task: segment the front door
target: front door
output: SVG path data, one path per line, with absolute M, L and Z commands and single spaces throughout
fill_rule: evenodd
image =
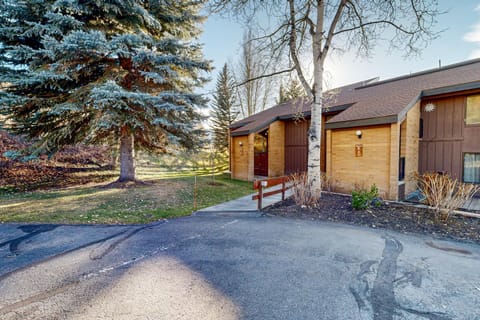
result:
M 261 132 L 256 134 L 255 133 L 254 144 L 254 175 L 259 176 L 268 176 L 268 129 Z
M 308 150 L 308 135 L 309 121 L 305 120 L 301 121 L 290 121 L 286 122 L 285 131 L 285 174 L 289 175 L 294 173 L 307 172 Z

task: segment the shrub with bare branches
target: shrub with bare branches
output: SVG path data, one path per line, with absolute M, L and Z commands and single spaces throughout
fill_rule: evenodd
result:
M 439 218 L 443 214 L 447 220 L 452 211 L 459 208 L 472 198 L 476 193 L 480 191 L 480 186 L 471 184 L 462 183 L 446 174 L 434 173 L 424 173 L 423 175 L 415 174 L 415 178 L 421 191 L 425 197 L 425 201 L 434 211 L 437 218 Z
M 316 190 L 308 180 L 308 176 L 307 173 L 296 173 L 290 176 L 290 182 L 293 184 L 292 189 L 292 196 L 296 204 L 300 206 L 313 207 L 317 206 L 322 192 Z
M 331 176 L 326 174 L 327 173 L 322 172 L 321 175 L 321 179 L 322 183 L 321 183 L 323 191 L 334 192 L 336 188 L 338 181 L 338 180 Z

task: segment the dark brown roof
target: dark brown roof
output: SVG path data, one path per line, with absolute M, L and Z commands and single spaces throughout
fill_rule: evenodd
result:
M 273 122 L 279 120 L 293 119 L 296 116 L 310 117 L 311 101 L 306 97 L 302 98 L 299 98 L 280 104 L 233 123 L 230 127 L 232 136 L 238 136 L 261 131 L 269 126 Z M 373 78 L 368 80 L 352 84 L 331 90 L 327 91 L 325 94 L 328 98 L 325 100 L 336 100 L 344 95 L 350 95 L 350 92 L 357 87 L 370 83 L 377 80 L 377 78 Z M 341 111 L 351 106 L 351 102 L 345 105 L 337 104 L 335 106 L 331 103 L 332 107 L 325 109 L 324 113 L 329 113 Z
M 344 110 L 328 121 L 327 128 L 351 127 L 371 124 L 392 123 L 402 120 L 408 110 L 423 96 L 480 88 L 480 59 L 475 59 L 456 64 L 382 81 L 373 82 L 373 79 L 339 88 L 325 92 L 325 112 Z M 293 114 L 299 110 L 309 116 L 310 108 L 310 103 L 306 98 L 278 105 L 259 113 L 233 124 L 232 129 L 232 135 L 242 135 L 258 131 L 267 127 L 271 122 L 281 119 L 291 118 Z
M 280 119 L 292 118 L 296 114 L 309 115 L 310 109 L 310 104 L 307 100 L 307 98 L 300 98 L 281 104 L 277 105 L 232 124 L 231 127 L 231 133 L 233 136 L 244 135 L 254 132 L 258 132 L 268 127 L 273 122 Z
M 349 126 L 354 126 L 356 123 L 348 123 L 361 120 L 382 118 L 386 120 L 391 119 L 390 123 L 399 121 L 414 104 L 422 97 L 424 93 L 435 89 L 440 93 L 443 89 L 447 90 L 451 87 L 456 87 L 455 91 L 460 91 L 467 87 L 472 88 L 476 86 L 480 88 L 480 59 L 477 59 L 443 67 L 383 81 L 356 88 L 352 96 L 340 98 L 337 103 L 354 103 L 351 107 L 337 115 L 328 122 L 329 124 L 340 123 L 344 123 Z

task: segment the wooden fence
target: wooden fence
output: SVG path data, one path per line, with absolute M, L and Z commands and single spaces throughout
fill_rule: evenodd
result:
M 271 178 L 259 180 L 255 180 L 253 184 L 254 190 L 258 190 L 258 194 L 252 195 L 252 200 L 258 200 L 258 204 L 257 206 L 258 210 L 262 210 L 262 202 L 263 198 L 277 194 L 282 193 L 282 200 L 285 200 L 285 192 L 293 186 L 287 186 L 287 181 L 288 183 L 290 177 L 286 176 L 282 176 L 284 177 Z M 281 188 L 275 189 L 264 193 L 264 189 L 275 186 L 281 185 Z

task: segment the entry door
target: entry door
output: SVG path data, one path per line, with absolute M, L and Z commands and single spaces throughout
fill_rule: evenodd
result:
M 309 121 L 305 120 L 301 121 L 290 121 L 286 122 L 285 131 L 285 174 L 290 175 L 288 174 L 303 172 L 307 171 L 308 147 L 308 135 Z
M 263 132 L 255 134 L 254 147 L 254 175 L 259 176 L 268 176 L 268 130 L 263 131 Z

